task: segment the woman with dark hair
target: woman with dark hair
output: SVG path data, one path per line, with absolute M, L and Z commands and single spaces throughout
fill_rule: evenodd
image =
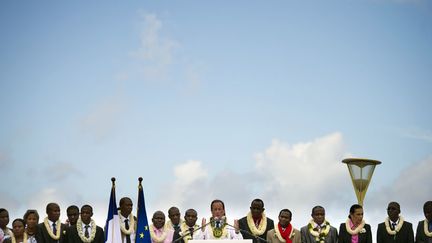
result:
M 24 243 L 37 243 L 38 241 L 40 242 L 37 232 L 37 226 L 39 222 L 39 215 L 37 211 L 35 210 L 27 210 L 23 217 L 24 220 L 26 224 L 26 233 L 29 241 Z
M 12 225 L 13 229 L 12 227 L 13 236 L 12 234 L 10 238 L 4 240 L 4 243 L 26 243 L 27 241 L 27 236 L 25 232 L 25 223 L 23 219 L 18 218 L 13 221 Z
M 338 243 L 372 243 L 372 237 L 370 225 L 366 224 L 363 218 L 363 209 L 361 205 L 355 204 L 350 207 L 350 213 L 346 222 L 340 225 L 339 234 L 339 239 Z

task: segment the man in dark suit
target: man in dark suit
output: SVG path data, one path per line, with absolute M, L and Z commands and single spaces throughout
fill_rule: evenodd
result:
M 312 210 L 311 217 L 312 215 L 312 220 L 305 226 L 301 228 L 301 239 L 302 243 L 317 243 L 315 242 L 324 243 L 337 243 L 338 239 L 337 229 L 335 227 L 331 226 L 329 222 L 325 220 L 325 209 L 321 206 L 315 206 Z
M 61 243 L 65 242 L 66 226 L 60 222 L 59 218 L 60 216 L 60 206 L 56 203 L 49 203 L 46 207 L 47 216 L 44 220 L 44 222 L 38 225 L 38 233 L 40 237 L 41 243 Z
M 404 218 L 400 214 L 400 207 L 399 203 L 395 202 L 390 202 L 387 208 L 387 212 L 388 216 L 383 223 L 378 224 L 377 237 L 377 243 L 391 243 L 395 242 L 400 243 L 414 243 L 414 236 L 412 224 L 410 222 L 404 221 Z
M 253 239 L 253 243 L 257 243 L 266 239 L 267 233 L 270 230 L 274 228 L 274 223 L 272 219 L 266 217 L 264 210 L 264 202 L 260 199 L 255 199 L 251 202 L 250 211 L 246 217 L 240 218 L 239 223 L 240 231 L 244 239 Z
M 101 227 L 97 226 L 95 222 L 91 218 L 93 215 L 93 208 L 89 205 L 85 205 L 81 207 L 81 218 L 77 222 L 76 226 L 72 226 L 67 229 L 67 243 L 104 243 L 105 241 L 104 237 L 104 233 Z
M 183 243 L 187 243 L 189 240 L 193 239 L 193 236 L 200 233 L 199 227 L 200 226 L 196 224 L 197 218 L 197 214 L 196 210 L 192 209 L 188 209 L 185 213 L 184 220 L 180 225 L 179 229 L 174 231 L 173 242 Z
M 419 221 L 416 233 L 416 243 L 432 243 L 432 201 L 427 201 L 424 205 L 423 207 L 423 211 L 425 216 L 425 220 Z

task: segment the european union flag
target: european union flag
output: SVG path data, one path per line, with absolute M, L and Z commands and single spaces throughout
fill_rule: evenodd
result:
M 145 204 L 143 189 L 142 184 L 142 179 L 141 177 L 139 178 L 138 195 L 137 217 L 137 225 L 135 243 L 151 243 L 151 240 L 149 228 L 146 211 Z

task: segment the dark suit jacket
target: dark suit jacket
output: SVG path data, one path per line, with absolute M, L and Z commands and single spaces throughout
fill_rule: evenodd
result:
M 390 243 L 394 242 L 399 243 L 414 243 L 414 235 L 413 231 L 412 224 L 406 221 L 405 220 L 399 232 L 394 235 L 389 235 L 387 231 L 384 222 L 379 224 L 378 226 L 377 233 L 377 243 Z
M 77 228 L 74 225 L 73 227 L 69 227 L 67 230 L 67 243 L 83 243 L 83 241 L 81 239 L 78 234 Z M 105 236 L 102 228 L 98 226 L 96 228 L 96 232 L 95 237 L 92 242 L 95 243 L 104 243 L 105 241 Z
M 416 233 L 416 243 L 432 243 L 432 237 L 429 237 L 425 235 L 424 230 L 424 221 L 422 220 L 423 221 L 419 221 Z
M 65 241 L 66 237 L 65 239 L 66 228 L 67 228 L 65 224 L 61 224 L 60 229 L 61 231 L 60 238 L 61 239 L 57 240 L 52 239 L 48 233 L 47 229 L 45 227 L 44 223 L 40 223 L 39 225 L 38 223 L 38 230 L 37 234 L 39 235 L 40 242 L 38 240 L 38 243 L 67 243 Z
M 302 243 L 316 243 L 315 238 L 309 231 L 309 224 L 301 228 L 301 235 Z M 338 241 L 338 236 L 337 229 L 334 227 L 332 225 L 328 234 L 325 239 L 325 242 L 328 243 L 337 243 Z
M 351 235 L 347 232 L 346 228 L 345 223 L 343 223 L 340 225 L 339 234 L 339 239 L 338 243 L 351 243 Z M 372 243 L 372 238 L 371 229 L 370 225 L 366 224 L 365 225 L 364 229 L 367 231 L 364 233 L 359 233 L 359 243 Z
M 243 239 L 253 239 L 253 243 L 258 243 L 258 239 L 254 237 L 247 223 L 247 217 L 244 217 L 239 220 L 239 228 L 241 229 L 241 233 L 243 237 Z M 267 232 L 270 230 L 274 229 L 274 224 L 273 220 L 267 217 L 267 225 L 266 229 L 262 235 L 259 235 L 259 237 L 265 240 L 267 236 Z

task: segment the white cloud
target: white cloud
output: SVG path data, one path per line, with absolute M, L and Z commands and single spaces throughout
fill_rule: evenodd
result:
M 124 106 L 118 97 L 111 97 L 107 99 L 100 102 L 101 103 L 94 106 L 91 111 L 81 119 L 80 124 L 81 131 L 86 134 L 90 134 L 98 141 L 105 139 L 114 130 L 118 123 L 121 117 L 121 115 L 124 109 Z
M 174 57 L 174 51 L 180 44 L 176 41 L 162 36 L 161 32 L 163 25 L 161 20 L 154 14 L 143 14 L 143 30 L 140 36 L 140 46 L 137 51 L 132 54 L 142 60 L 143 60 L 143 73 L 145 78 L 149 80 L 165 80 L 169 71 L 169 66 L 173 63 Z

